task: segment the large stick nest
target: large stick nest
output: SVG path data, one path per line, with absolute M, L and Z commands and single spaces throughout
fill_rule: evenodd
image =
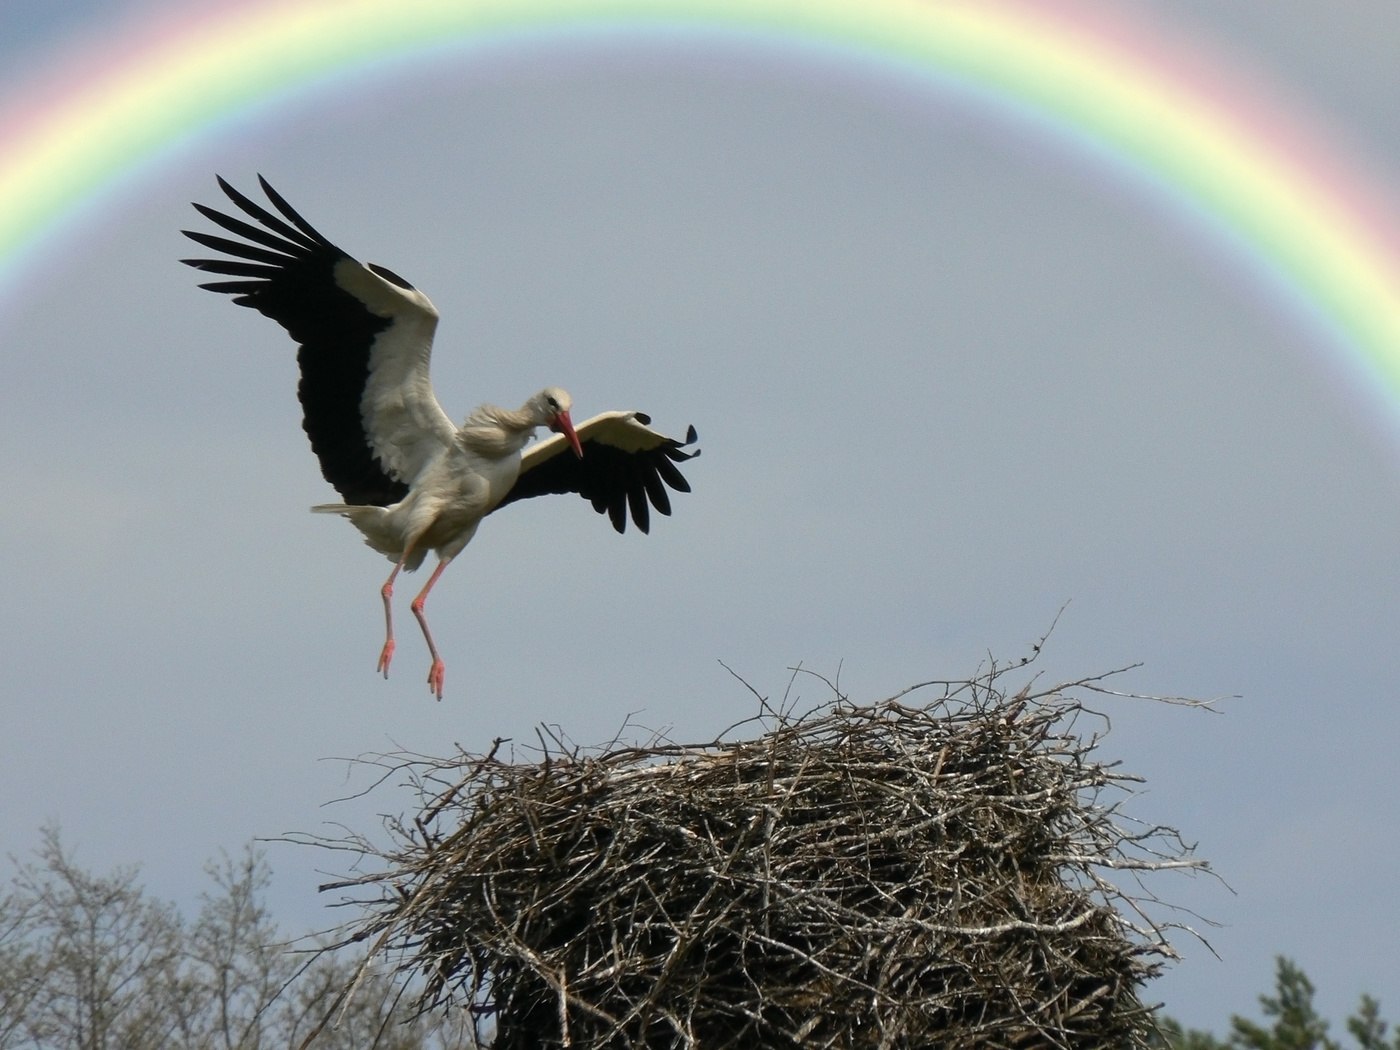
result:
M 395 845 L 385 851 L 359 839 L 337 845 L 371 852 L 381 870 L 334 884 L 365 911 L 345 940 L 371 943 L 371 954 L 422 980 L 423 1008 L 470 1010 L 479 1037 L 498 1050 L 553 1048 L 699 1048 L 1144 1047 L 1153 1020 L 1138 993 L 1174 952 L 1148 909 L 1158 902 L 1137 879 L 1144 870 L 1200 866 L 1172 828 L 1139 825 L 1119 813 L 1137 779 L 1094 757 L 1106 720 L 1093 720 L 1074 694 L 1102 688 L 1094 678 L 1038 693 L 1003 694 L 996 667 L 974 681 L 945 685 L 938 700 L 914 707 L 907 694 L 865 707 L 841 697 L 802 717 L 763 706 L 756 737 L 688 746 L 662 743 L 583 750 L 545 737 L 530 762 L 463 753 L 449 760 L 400 755 L 379 759 L 409 777 L 422 809 L 412 821 L 390 820 Z M 1130 873 L 1131 893 L 1108 879 L 1109 872 Z

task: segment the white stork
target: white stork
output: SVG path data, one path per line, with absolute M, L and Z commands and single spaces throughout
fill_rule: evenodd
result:
M 426 296 L 400 277 L 381 266 L 360 264 L 316 231 L 260 176 L 261 187 L 281 217 L 262 207 L 219 178 L 224 193 L 259 226 L 196 203 L 199 213 L 242 240 L 182 230 L 189 239 L 232 258 L 181 260 L 194 268 L 237 278 L 200 285 L 275 319 L 297 341 L 303 426 L 325 476 L 345 501 L 311 508 L 347 517 L 395 566 L 381 589 L 387 634 L 376 668 L 386 676 L 395 650 L 391 598 L 399 571 L 418 569 L 430 549 L 440 560 L 411 605 L 432 657 L 427 684 L 440 701 L 446 672 L 423 613 L 427 596 L 452 559 L 466 547 L 484 516 L 514 500 L 550 493 L 578 492 L 624 533 L 628 512 L 639 531 L 649 531 L 649 504 L 662 514 L 671 513 L 667 487 L 685 493 L 690 487 L 675 465 L 699 453 L 684 450 L 697 439 L 692 426 L 684 443 L 651 430 L 649 417 L 636 411 L 610 411 L 573 426 L 570 395 L 558 387 L 545 387 L 516 411 L 482 404 L 458 428 L 438 403 L 429 378 L 430 352 L 439 314 Z M 526 448 L 539 425 L 557 433 Z

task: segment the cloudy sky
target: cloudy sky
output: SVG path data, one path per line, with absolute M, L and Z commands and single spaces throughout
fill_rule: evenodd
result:
M 1207 949 L 1182 937 L 1183 959 L 1151 992 L 1190 1025 L 1218 1029 L 1270 986 L 1275 953 L 1302 963 L 1337 1019 L 1367 990 L 1400 1019 L 1400 977 L 1394 964 L 1400 836 L 1394 767 L 1400 744 L 1400 448 L 1327 344 L 1249 277 L 1231 254 L 1064 147 L 924 89 L 765 51 L 682 43 L 494 54 L 471 64 L 427 64 L 286 101 L 194 142 L 129 186 L 0 301 L 4 352 L 4 728 L 0 741 L 0 846 L 23 858 L 52 821 L 90 868 L 139 861 L 152 892 L 193 905 L 207 858 L 257 837 L 362 827 L 410 802 L 396 791 L 327 806 L 365 781 L 344 758 L 400 748 L 440 756 L 555 723 L 580 743 L 608 740 L 625 721 L 697 740 L 752 712 L 752 697 L 721 662 L 763 693 L 782 694 L 800 663 L 862 701 L 1022 656 L 1068 602 L 1039 666 L 1047 679 L 1076 678 L 1139 662 L 1120 689 L 1228 699 L 1217 714 L 1114 700 L 1106 755 L 1149 780 L 1132 814 L 1180 827 L 1235 891 L 1205 877 L 1160 879 L 1156 892 L 1218 922 Z M 422 683 L 428 660 L 407 615 L 392 679 L 372 673 L 383 630 L 377 589 L 389 567 L 346 523 L 305 512 L 331 496 L 300 431 L 292 344 L 270 321 L 195 289 L 179 228 L 202 225 L 188 202 L 219 203 L 215 171 L 247 187 L 260 171 L 346 250 L 398 270 L 431 295 L 443 315 L 434 367 L 439 398 L 456 418 L 484 399 L 514 405 L 548 382 L 571 390 L 577 413 L 640 407 L 674 433 L 696 424 L 705 452 L 689 472 L 695 489 L 649 537 L 617 535 L 580 500 L 534 500 L 491 519 L 435 591 L 430 611 L 447 663 L 447 699 L 435 704 Z M 1205 42 L 1289 92 L 1384 186 L 1400 184 L 1400 13 L 1391 0 L 1144 0 L 1131 6 Z M 136 9 L 188 11 L 189 1 L 10 3 L 0 18 L 0 70 Z M 271 844 L 276 911 L 292 931 L 327 924 L 314 850 Z M 804 704 L 828 698 L 815 678 L 796 681 Z

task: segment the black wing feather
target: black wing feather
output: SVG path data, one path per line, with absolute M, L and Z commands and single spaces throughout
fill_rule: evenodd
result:
M 285 252 L 298 249 L 306 250 L 307 246 L 301 243 L 301 239 L 290 240 L 238 218 L 218 211 L 211 207 L 196 203 L 192 205 L 205 217 L 229 232 L 258 244 Z
M 685 451 L 697 441 L 697 433 L 692 425 L 684 442 L 669 438 L 654 448 L 642 451 L 627 451 L 597 440 L 584 440 L 582 460 L 567 452 L 540 462 L 522 475 L 498 507 L 520 499 L 549 494 L 577 493 L 587 499 L 598 513 L 606 513 L 618 533 L 625 532 L 629 513 L 637 529 L 646 534 L 649 530 L 651 508 L 664 515 L 670 515 L 671 507 L 666 488 L 688 493 L 691 487 L 674 464 L 699 456 L 699 450 Z
M 235 255 L 247 259 L 279 266 L 287 264 L 293 257 L 283 252 L 257 248 L 249 244 L 227 238 L 195 231 L 187 231 L 185 235 L 204 246 L 213 250 Z
M 181 261 L 205 272 L 249 279 L 204 283 L 200 287 L 234 297 L 234 303 L 255 309 L 279 323 L 300 344 L 298 396 L 303 408 L 303 425 L 326 478 L 349 505 L 386 505 L 399 501 L 409 492 L 405 480 L 392 474 L 374 455 L 366 435 L 360 406 L 374 340 L 391 321 L 375 315 L 335 282 L 335 268 L 348 255 L 316 231 L 260 176 L 261 187 L 282 217 L 273 214 L 219 178 L 219 185 L 234 204 L 261 226 L 196 203 L 198 212 L 242 241 L 205 233 L 182 231 L 193 241 L 230 257 Z
M 645 489 L 645 493 L 650 502 L 662 515 L 670 515 L 671 505 L 665 486 L 661 481 L 659 474 L 655 473 L 648 473 L 643 476 L 642 481 Z

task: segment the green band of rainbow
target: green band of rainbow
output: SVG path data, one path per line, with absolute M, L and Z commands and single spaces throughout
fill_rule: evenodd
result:
M 257 0 L 202 11 L 183 23 L 135 26 L 119 47 L 105 46 L 12 93 L 15 104 L 0 110 L 0 273 L 21 265 L 48 232 L 119 176 L 232 113 L 366 66 L 454 44 L 490 44 L 533 34 L 710 32 L 815 49 L 845 60 L 891 66 L 926 77 L 932 89 L 954 83 L 975 96 L 1030 117 L 1099 163 L 1115 164 L 1149 186 L 1286 290 L 1303 317 L 1324 322 L 1339 349 L 1366 372 L 1400 420 L 1400 252 L 1369 182 L 1336 166 L 1337 151 L 1317 134 L 1283 120 L 1283 109 L 1187 44 L 1075 0 Z

